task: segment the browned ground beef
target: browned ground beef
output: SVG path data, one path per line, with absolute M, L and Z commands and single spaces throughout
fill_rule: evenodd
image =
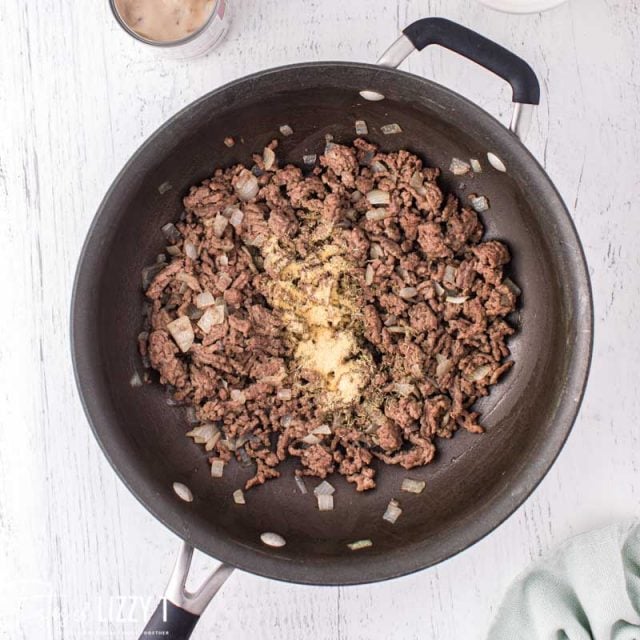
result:
M 498 241 L 481 242 L 483 227 L 475 212 L 462 206 L 453 195 L 444 196 L 437 183 L 439 169 L 423 167 L 420 159 L 407 151 L 381 154 L 375 146 L 359 138 L 352 146 L 332 145 L 308 173 L 293 165 L 266 170 L 262 156 L 256 156 L 252 173 L 242 165 L 218 170 L 184 198 L 185 213 L 174 229 L 169 227 L 166 263 L 145 290 L 150 303 L 145 330 L 139 340 L 143 360 L 159 373 L 175 400 L 189 405 L 200 423 L 214 423 L 216 433 L 207 446 L 213 458 L 256 464 L 256 472 L 246 489 L 279 475 L 277 465 L 289 455 L 299 458 L 299 473 L 323 478 L 337 471 L 362 491 L 375 486 L 374 458 L 409 469 L 434 460 L 436 438 L 450 438 L 459 427 L 478 434 L 483 429 L 471 407 L 511 365 L 506 339 L 514 332 L 505 319 L 516 307 L 515 287 L 502 274 L 511 257 L 506 246 Z M 289 321 L 269 303 L 270 284 L 279 270 L 264 257 L 268 237 L 291 259 L 305 259 L 329 244 L 347 258 L 348 272 L 337 284 L 339 294 L 352 300 L 358 313 L 336 323 L 354 333 L 363 359 L 373 365 L 356 397 L 338 406 L 328 404 L 318 391 L 318 372 L 299 367 Z M 190 319 L 194 338 L 184 353 L 175 342 L 168 325 L 183 315 Z M 198 308 L 198 296 L 208 292 L 218 314 L 213 325 L 198 325 L 206 308 Z M 364 193 L 376 189 L 390 194 L 384 218 Z M 247 201 L 239 199 L 237 188 L 257 174 L 259 192 Z

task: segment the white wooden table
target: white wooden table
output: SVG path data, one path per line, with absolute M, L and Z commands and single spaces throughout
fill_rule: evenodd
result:
M 584 242 L 593 281 L 596 316 L 596 343 L 589 387 L 578 422 L 558 461 L 532 497 L 497 531 L 460 555 L 430 570 L 386 583 L 352 588 L 312 588 L 279 583 L 236 572 L 201 620 L 194 638 L 349 640 L 384 638 L 455 640 L 482 638 L 510 580 L 533 559 L 571 534 L 637 514 L 640 489 L 637 418 L 640 413 L 640 347 L 636 314 L 640 313 L 640 212 L 640 127 L 640 15 L 637 3 L 626 0 L 577 0 L 542 15 L 510 16 L 487 9 L 472 0 L 233 0 L 233 26 L 225 43 L 208 57 L 187 63 L 162 59 L 125 36 L 111 19 L 106 0 L 90 2 L 2 0 L 0 7 L 0 219 L 4 237 L 0 254 L 2 297 L 0 361 L 0 638 L 113 639 L 136 638 L 146 615 L 163 590 L 178 542 L 129 495 L 101 454 L 82 413 L 72 377 L 68 333 L 68 313 L 73 273 L 80 246 L 98 203 L 119 168 L 142 141 L 174 112 L 209 90 L 252 71 L 292 62 L 328 59 L 374 61 L 405 25 L 422 16 L 438 15 L 455 19 L 506 45 L 529 61 L 540 76 L 544 100 L 527 142 L 564 195 Z M 510 111 L 508 88 L 487 73 L 449 53 L 435 50 L 412 56 L 402 67 L 453 87 L 505 121 Z M 202 570 L 214 562 L 203 557 Z

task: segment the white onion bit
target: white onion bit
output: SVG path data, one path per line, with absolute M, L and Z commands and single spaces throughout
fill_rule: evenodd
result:
M 470 202 L 472 207 L 476 212 L 481 213 L 486 211 L 490 209 L 489 201 L 486 196 L 480 195 L 482 196 L 474 196 L 470 197 Z
M 276 156 L 273 150 L 269 147 L 265 147 L 263 152 L 263 156 L 264 168 L 266 171 L 270 171 L 274 166 L 276 160 Z
M 482 172 L 482 168 L 481 164 L 478 159 L 474 158 L 471 158 L 469 162 L 472 169 L 474 173 L 480 173 Z
M 204 313 L 197 323 L 198 327 L 206 334 L 210 332 L 213 326 L 219 325 L 223 323 L 225 319 L 225 305 L 221 304 L 211 306 L 207 307 Z
M 219 458 L 215 458 L 211 463 L 211 477 L 217 478 L 221 478 L 223 477 L 225 462 Z
M 313 165 L 316 163 L 317 159 L 317 154 L 309 154 L 307 155 L 303 155 L 302 159 L 304 164 L 307 165 Z
M 288 401 L 286 400 L 291 400 L 292 396 L 292 390 L 289 388 L 282 388 L 277 391 L 277 397 L 278 399 Z
M 195 261 L 198 257 L 198 252 L 196 247 L 193 243 L 189 242 L 185 242 L 184 247 L 184 251 L 186 256 Z
M 281 134 L 286 137 L 292 135 L 294 132 L 292 128 L 287 124 L 283 124 L 279 129 Z
M 468 163 L 458 158 L 454 157 L 451 162 L 449 169 L 454 175 L 465 175 L 470 171 L 471 167 Z
M 245 505 L 246 503 L 244 494 L 242 490 L 238 489 L 233 492 L 233 498 L 235 503 L 241 505 Z
M 521 295 L 522 293 L 521 289 L 509 278 L 505 278 L 502 283 L 517 297 Z
M 400 508 L 397 500 L 392 499 L 389 503 L 385 512 L 382 519 L 392 524 L 394 524 L 402 513 L 402 509 Z
M 410 299 L 416 296 L 418 292 L 415 287 L 402 287 L 398 292 L 398 296 L 403 299 Z
M 300 439 L 306 444 L 313 445 L 317 444 L 322 440 L 313 434 L 309 434 Z
M 374 277 L 374 270 L 372 265 L 368 264 L 365 271 L 365 283 L 368 287 L 369 286 L 373 283 Z
M 437 367 L 436 368 L 435 374 L 438 379 L 447 374 L 451 369 L 453 365 L 452 361 L 441 354 L 436 354 Z
M 390 196 L 389 192 L 377 189 L 369 191 L 366 195 L 367 199 L 372 205 L 382 205 L 390 203 Z
M 469 377 L 470 381 L 475 382 L 480 381 L 490 373 L 492 368 L 490 365 L 482 365 L 475 369 Z
M 329 425 L 328 424 L 324 424 L 317 427 L 310 432 L 314 434 L 325 435 L 331 435 L 332 431 Z
M 329 511 L 333 510 L 334 506 L 334 502 L 333 495 L 329 494 L 317 494 L 318 511 Z
M 278 534 L 271 532 L 265 532 L 260 535 L 261 540 L 266 546 L 277 547 L 282 547 L 286 545 L 286 541 L 283 537 Z
M 401 133 L 402 131 L 401 127 L 396 123 L 392 123 L 381 126 L 381 130 L 384 135 L 389 135 Z
M 302 477 L 298 476 L 294 476 L 295 481 L 297 486 L 301 493 L 301 494 L 306 495 L 308 492 L 307 488 Z
M 203 292 L 198 294 L 195 299 L 195 304 L 198 309 L 204 309 L 215 304 L 215 299 L 212 293 L 208 291 Z
M 449 303 L 454 304 L 463 304 L 467 299 L 468 301 L 468 296 L 446 296 L 445 300 Z
M 142 386 L 142 381 L 137 371 L 135 371 L 129 381 L 131 387 L 135 387 L 134 388 Z
M 169 182 L 164 182 L 158 186 L 158 191 L 161 195 L 167 192 L 173 188 L 171 183 Z
M 182 316 L 167 324 L 167 329 L 182 352 L 184 353 L 188 351 L 194 342 L 194 331 L 191 322 L 187 316 Z
M 186 502 L 193 502 L 193 495 L 191 491 L 187 486 L 183 484 L 178 482 L 173 482 L 173 489 L 177 496 L 181 499 Z
M 387 208 L 383 207 L 377 207 L 379 208 L 369 210 L 364 214 L 367 220 L 375 221 L 379 221 L 385 219 L 389 214 Z
M 256 197 L 259 190 L 259 186 L 257 178 L 247 169 L 243 169 L 241 173 L 239 174 L 238 179 L 234 188 L 239 198 L 244 201 L 249 201 Z
M 426 485 L 426 481 L 419 481 L 408 478 L 406 478 L 402 481 L 401 490 L 403 491 L 418 494 L 422 493 Z
M 335 492 L 335 488 L 330 483 L 325 480 L 323 480 L 319 485 L 315 487 L 314 491 L 314 495 L 318 496 L 321 495 L 331 495 Z
M 213 230 L 214 234 L 217 238 L 221 238 L 229 222 L 227 218 L 222 215 L 223 214 L 218 213 L 213 221 Z
M 219 433 L 219 429 L 212 423 L 205 423 L 196 427 L 185 434 L 193 439 L 196 444 L 205 444 L 217 434 Z
M 347 544 L 350 550 L 355 551 L 373 546 L 373 542 L 369 539 L 363 539 Z
M 356 120 L 355 123 L 355 131 L 357 135 L 367 135 L 368 133 L 368 127 L 366 121 L 362 120 Z

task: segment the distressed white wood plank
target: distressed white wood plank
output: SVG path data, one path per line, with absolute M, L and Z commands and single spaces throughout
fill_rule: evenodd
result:
M 636 513 L 640 486 L 637 457 L 639 438 L 635 423 L 640 413 L 636 382 L 640 377 L 640 344 L 635 336 L 640 296 L 640 259 L 634 243 L 640 235 L 637 115 L 640 105 L 639 5 L 627 0 L 575 0 L 549 13 L 515 17 L 490 11 L 473 0 L 395 0 L 373 3 L 363 0 L 234 0 L 232 29 L 225 43 L 208 57 L 186 63 L 162 59 L 128 39 L 112 21 L 105 0 L 88 5 L 57 0 L 0 2 L 0 209 L 5 241 L 0 259 L 4 296 L 11 310 L 2 313 L 0 357 L 0 638 L 135 638 L 146 615 L 162 592 L 178 542 L 129 495 L 103 458 L 87 427 L 73 384 L 68 343 L 68 312 L 75 261 L 93 213 L 113 177 L 135 148 L 168 117 L 210 89 L 256 70 L 291 62 L 327 59 L 374 61 L 405 24 L 429 14 L 455 19 L 508 46 L 529 61 L 542 79 L 543 101 L 527 144 L 544 165 L 569 206 L 584 243 L 593 280 L 597 337 L 590 383 L 579 420 L 557 463 L 528 502 L 498 530 L 464 553 L 435 568 L 384 584 L 327 590 L 283 584 L 239 573 L 232 577 L 200 622 L 194 638 L 352 640 L 391 637 L 449 640 L 482 637 L 510 579 L 532 559 L 573 533 Z M 469 97 L 506 123 L 510 112 L 508 88 L 496 78 L 448 52 L 434 50 L 410 57 L 402 68 L 435 79 Z M 200 559 L 200 574 L 215 561 Z

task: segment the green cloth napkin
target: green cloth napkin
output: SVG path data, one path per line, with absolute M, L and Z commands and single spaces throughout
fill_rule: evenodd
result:
M 550 555 L 533 564 L 511 584 L 489 632 L 488 640 L 640 640 L 640 523 L 632 522 L 607 527 L 571 538 Z

